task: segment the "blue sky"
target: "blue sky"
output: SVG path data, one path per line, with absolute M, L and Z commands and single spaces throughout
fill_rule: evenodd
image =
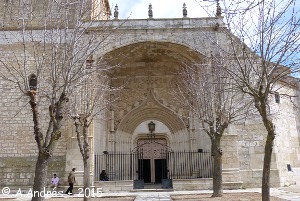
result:
M 131 19 L 144 19 L 148 18 L 148 7 L 151 2 L 153 9 L 153 18 L 182 18 L 182 9 L 183 3 L 186 3 L 188 13 L 188 17 L 192 18 L 195 17 L 203 17 L 207 16 L 205 10 L 201 7 L 207 4 L 201 0 L 110 0 L 110 4 L 112 13 L 114 12 L 114 8 L 117 3 L 119 10 L 119 19 L 125 19 L 129 17 Z M 211 4 L 213 3 L 208 3 Z

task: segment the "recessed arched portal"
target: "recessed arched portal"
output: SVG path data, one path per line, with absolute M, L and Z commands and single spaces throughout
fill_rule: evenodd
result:
M 204 56 L 185 46 L 168 42 L 161 42 L 149 41 L 145 42 L 136 43 L 120 47 L 104 55 L 98 63 L 99 64 L 104 61 L 110 68 L 107 73 L 111 81 L 111 87 L 116 90 L 109 95 L 111 102 L 110 111 L 107 117 L 110 121 L 107 136 L 106 150 L 110 153 L 132 153 L 139 144 L 139 140 L 147 140 L 147 129 L 136 134 L 137 128 L 144 122 L 153 121 L 160 122 L 167 128 L 167 132 L 160 132 L 157 139 L 164 141 L 166 147 L 175 152 L 188 152 L 197 150 L 195 132 L 189 127 L 192 121 L 190 109 L 181 102 L 176 99 L 177 92 L 176 80 L 182 67 L 187 65 L 192 67 L 196 67 L 208 61 Z M 125 160 L 124 164 L 117 166 L 123 168 L 122 171 L 118 169 L 111 169 L 113 177 L 121 179 L 122 175 L 117 175 L 127 171 L 125 167 L 129 166 L 135 170 L 129 174 L 135 175 L 139 168 L 133 162 L 129 164 L 129 160 Z M 186 170 L 190 169 L 182 159 L 178 159 Z M 174 172 L 177 175 L 192 176 L 187 172 L 178 174 Z M 204 139 L 202 144 L 208 144 Z M 150 167 L 155 168 L 155 164 Z M 133 178 L 129 176 L 125 178 Z M 154 182 L 152 177 L 151 182 Z
M 173 135 L 180 133 L 184 133 L 186 137 L 188 133 L 185 124 L 176 113 L 164 106 L 156 100 L 151 90 L 149 90 L 146 98 L 141 105 L 134 109 L 126 115 L 120 124 L 117 131 L 119 133 L 123 133 L 132 134 L 132 145 L 137 145 L 133 149 L 138 155 L 138 179 L 142 179 L 147 183 L 160 183 L 162 180 L 167 178 L 168 166 L 169 165 L 167 159 L 168 153 L 172 148 L 169 146 L 171 141 L 173 141 Z M 147 128 L 149 122 L 155 122 L 152 124 L 157 125 L 157 128 L 152 131 L 150 137 L 150 128 Z
M 138 178 L 143 179 L 145 183 L 161 183 L 162 179 L 166 179 L 168 176 L 168 153 L 173 149 L 167 145 L 170 145 L 171 132 L 165 124 L 159 121 L 155 120 L 148 120 L 139 124 L 137 128 L 134 131 L 133 136 L 134 142 L 137 146 L 135 152 L 140 153 L 141 157 L 139 158 L 138 169 Z M 149 129 L 149 124 L 154 125 L 153 131 Z
M 113 123 L 111 130 L 115 130 L 115 143 L 110 143 L 108 149 L 116 151 L 129 151 L 134 147 L 133 143 L 132 134 L 134 130 L 140 123 L 149 119 L 155 119 L 164 123 L 170 130 L 172 134 L 171 145 L 175 146 L 184 144 L 188 144 L 187 134 L 187 129 L 190 123 L 190 113 L 189 108 L 185 107 L 180 101 L 176 100 L 176 93 L 177 88 L 175 82 L 182 67 L 187 65 L 194 67 L 201 63 L 205 63 L 207 60 L 205 56 L 198 53 L 190 48 L 176 43 L 149 41 L 147 42 L 141 42 L 119 47 L 104 55 L 99 63 L 104 61 L 110 68 L 107 73 L 111 79 L 112 87 L 118 89 L 113 95 Z M 140 107 L 146 100 L 150 90 L 155 104 L 150 103 L 146 106 Z M 188 149 L 187 145 L 181 147 L 184 149 Z
M 190 48 L 176 43 L 149 41 L 136 43 L 117 48 L 103 56 L 100 63 L 104 61 L 111 69 L 107 72 L 112 81 L 112 88 L 122 89 L 114 94 L 115 101 L 112 110 L 114 110 L 114 129 L 125 134 L 131 134 L 140 123 L 148 119 L 156 119 L 162 122 L 174 133 L 184 129 L 189 126 L 189 109 L 183 106 L 180 102 L 176 100 L 176 88 L 174 80 L 177 78 L 181 68 L 187 65 L 193 67 L 206 62 L 207 58 Z M 141 108 L 140 106 L 146 99 L 150 88 L 157 104 L 149 105 Z

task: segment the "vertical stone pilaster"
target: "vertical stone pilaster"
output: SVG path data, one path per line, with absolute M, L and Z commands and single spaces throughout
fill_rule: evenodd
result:
M 83 159 L 79 149 L 77 137 L 72 123 L 70 125 L 67 147 L 66 156 L 66 162 L 65 175 L 61 178 L 62 182 L 67 184 L 67 177 L 72 168 L 76 168 L 76 179 L 77 185 L 83 185 L 83 178 L 84 172 L 83 163 Z M 95 131 L 94 127 L 95 125 L 93 121 L 88 129 L 88 137 L 90 148 L 90 179 L 91 185 L 93 185 L 94 179 L 94 161 L 95 147 L 95 143 L 94 141 Z
M 110 123 L 109 130 L 110 128 L 110 132 L 108 132 L 106 147 L 107 151 L 114 152 L 116 151 L 115 144 L 116 138 L 115 134 L 116 136 L 115 129 L 115 114 L 113 110 L 111 110 L 111 114 L 109 115 L 111 115 L 109 123 Z
M 190 151 L 195 151 L 196 147 L 196 142 L 195 129 L 191 128 L 193 129 L 189 129 L 189 147 Z
M 90 136 L 90 184 L 93 186 L 94 185 L 95 175 L 94 176 L 95 170 L 95 162 L 94 158 L 95 152 L 95 146 L 94 142 L 95 140 L 95 136 L 94 121 L 93 121 L 90 126 L 89 134 Z
M 189 130 L 188 128 L 189 134 L 189 147 L 190 151 L 196 151 L 196 138 L 195 123 L 195 119 L 192 113 L 190 111 L 189 116 Z
M 115 152 L 116 151 L 115 144 L 116 144 L 115 141 L 115 137 L 116 139 L 115 134 L 116 136 L 115 131 L 110 131 L 108 134 L 108 139 L 106 147 L 107 145 L 107 151 L 111 152 Z
M 223 168 L 223 172 L 222 170 L 223 176 L 223 188 L 226 189 L 241 188 L 242 183 L 239 165 L 238 155 L 237 144 L 237 135 L 235 134 L 224 134 L 221 141 L 221 145 L 223 153 L 223 164 L 222 162 Z

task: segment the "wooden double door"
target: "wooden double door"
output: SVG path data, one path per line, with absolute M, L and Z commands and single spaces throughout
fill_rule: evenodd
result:
M 167 177 L 168 168 L 167 159 L 167 151 L 166 147 L 167 144 L 165 139 L 151 139 L 153 140 L 145 139 L 139 139 L 138 142 L 140 156 L 138 160 L 138 171 L 139 179 L 144 179 L 145 184 L 146 183 L 161 183 L 162 179 L 166 179 Z

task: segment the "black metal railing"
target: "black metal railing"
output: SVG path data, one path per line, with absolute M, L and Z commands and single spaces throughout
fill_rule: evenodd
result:
M 160 164 L 155 168 L 157 172 L 156 177 L 159 173 L 161 178 L 176 179 L 184 179 L 207 178 L 212 178 L 213 170 L 213 161 L 210 152 L 184 152 L 162 152 L 162 158 L 153 160 L 154 161 Z M 95 156 L 95 181 L 100 180 L 99 176 L 102 170 L 106 170 L 110 181 L 127 180 L 131 180 L 144 179 L 146 175 L 147 165 L 150 169 L 149 161 L 143 159 L 143 153 L 117 153 L 97 154 Z M 159 169 L 161 172 L 157 173 Z
M 169 177 L 171 179 L 183 179 L 204 178 L 212 178 L 213 168 L 213 161 L 210 152 L 170 152 L 168 153 Z

